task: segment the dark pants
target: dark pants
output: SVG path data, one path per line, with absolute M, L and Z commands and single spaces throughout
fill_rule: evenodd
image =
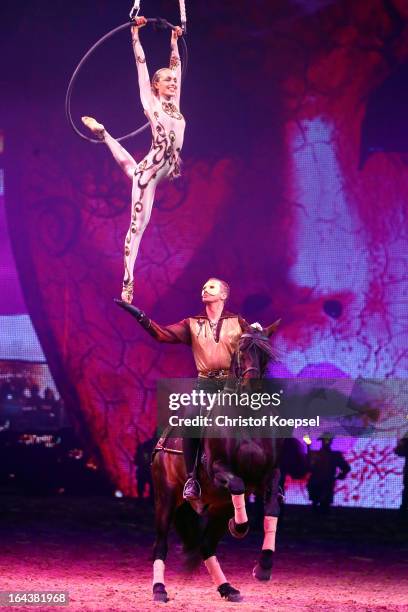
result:
M 328 514 L 334 498 L 334 491 L 335 481 L 330 479 L 323 482 L 315 482 L 312 477 L 309 481 L 308 486 L 309 497 L 312 502 L 312 506 L 314 510 L 323 514 Z
M 408 514 L 408 471 L 407 467 L 408 461 L 408 457 L 406 460 L 406 466 L 404 470 L 404 480 L 403 487 L 401 504 L 400 509 L 402 513 L 404 513 Z
M 203 431 L 202 430 L 200 438 L 183 437 L 183 450 L 186 466 L 187 473 L 195 479 L 199 461 L 198 460 L 198 452 Z M 198 391 L 202 390 L 209 393 L 216 393 L 224 388 L 226 379 L 222 378 L 210 378 L 198 377 L 196 387 Z M 209 414 L 205 406 L 192 406 L 192 405 L 185 408 L 184 416 L 191 418 L 201 414 L 205 415 Z

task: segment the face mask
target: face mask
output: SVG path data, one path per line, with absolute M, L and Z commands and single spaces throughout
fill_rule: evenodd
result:
M 202 292 L 202 297 L 204 294 L 204 292 L 212 296 L 215 296 L 219 294 L 221 289 L 221 284 L 219 281 L 215 280 L 210 280 L 212 281 L 207 281 L 203 287 Z

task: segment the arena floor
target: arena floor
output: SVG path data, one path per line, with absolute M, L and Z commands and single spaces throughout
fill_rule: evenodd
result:
M 170 610 L 222 610 L 234 606 L 242 610 L 272 610 L 276 611 L 307 610 L 317 612 L 408 611 L 408 531 L 394 511 L 335 509 L 329 518 L 314 517 L 309 507 L 286 507 L 280 531 L 273 577 L 269 583 L 259 583 L 253 579 L 251 573 L 263 537 L 255 526 L 244 541 L 235 541 L 228 537 L 219 545 L 219 558 L 228 579 L 234 587 L 239 588 L 245 599 L 240 603 L 228 603 L 221 600 L 204 568 L 192 574 L 183 572 L 180 548 L 176 536 L 172 536 L 165 583 L 171 600 L 166 605 L 151 602 L 151 552 L 153 515 L 149 504 L 106 498 L 26 498 L 0 495 L 2 554 L 0 560 L 0 590 L 70 591 L 69 611 L 100 611 L 155 610 L 161 607 Z M 62 608 L 35 606 L 36 610 L 57 610 Z M 14 606 L 12 610 L 30 610 L 34 607 Z

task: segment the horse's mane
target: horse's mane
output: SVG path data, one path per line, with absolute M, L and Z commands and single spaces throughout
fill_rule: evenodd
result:
M 262 377 L 270 360 L 276 360 L 276 354 L 271 346 L 267 337 L 263 332 L 249 327 L 241 336 L 236 350 L 233 356 L 231 364 L 231 372 L 236 373 L 238 366 L 238 355 L 239 351 L 248 352 L 255 350 L 260 352 L 261 377 Z
M 253 331 L 247 331 L 243 333 L 240 339 L 239 344 L 239 349 L 245 351 L 249 350 L 253 347 L 259 349 L 263 353 L 264 353 L 268 360 L 275 359 L 275 354 L 270 343 L 268 338 L 260 331 L 255 330 Z

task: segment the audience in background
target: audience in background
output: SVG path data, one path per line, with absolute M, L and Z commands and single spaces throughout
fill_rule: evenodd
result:
M 9 376 L 0 383 L 0 429 L 3 423 L 8 422 L 10 428 L 20 430 L 34 426 L 40 429 L 54 429 L 63 426 L 62 420 L 64 417 L 62 400 L 56 398 L 53 389 L 46 387 L 42 396 L 39 385 L 22 376 Z

